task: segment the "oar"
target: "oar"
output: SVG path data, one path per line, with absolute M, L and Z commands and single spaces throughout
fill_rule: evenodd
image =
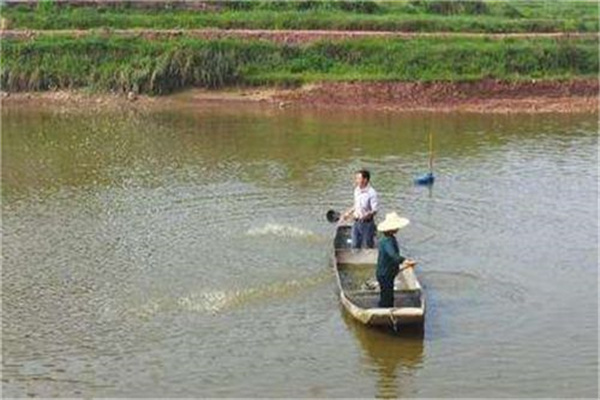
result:
M 341 216 L 341 215 L 339 212 L 332 209 L 331 209 L 327 211 L 326 216 L 327 222 L 328 220 L 331 224 L 332 223 L 338 222 Z

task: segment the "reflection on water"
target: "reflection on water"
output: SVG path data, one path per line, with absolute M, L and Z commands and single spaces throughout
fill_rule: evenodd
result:
M 399 332 L 392 332 L 387 330 L 368 328 L 359 323 L 346 313 L 342 312 L 345 324 L 355 337 L 360 345 L 367 359 L 365 364 L 368 369 L 375 370 L 377 377 L 376 392 L 374 396 L 380 398 L 400 398 L 411 394 L 414 390 L 413 385 L 414 370 L 421 368 L 423 359 L 423 329 L 406 329 Z
M 7 396 L 76 397 L 382 397 L 405 396 L 434 397 L 594 397 L 597 393 L 597 276 L 597 119 L 595 115 L 518 115 L 334 113 L 249 109 L 176 109 L 143 112 L 69 113 L 4 107 L 2 111 L 2 332 L 3 394 Z M 417 272 L 426 291 L 428 308 L 423 337 L 396 337 L 360 326 L 341 314 L 328 261 L 333 227 L 324 220 L 325 210 L 345 208 L 351 204 L 353 171 L 361 167 L 371 168 L 384 213 L 394 209 L 412 220 L 398 237 L 404 253 L 418 260 Z M 428 134 L 435 131 L 436 181 L 432 188 L 414 187 L 413 178 L 427 169 Z

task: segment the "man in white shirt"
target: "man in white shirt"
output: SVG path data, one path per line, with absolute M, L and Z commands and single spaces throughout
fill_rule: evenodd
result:
M 355 177 L 354 206 L 348 210 L 342 215 L 342 219 L 346 220 L 351 217 L 354 221 L 352 229 L 352 248 L 360 248 L 364 245 L 368 248 L 374 248 L 375 225 L 374 218 L 378 209 L 378 202 L 377 193 L 374 188 L 370 185 L 370 171 L 362 169 L 356 172 Z

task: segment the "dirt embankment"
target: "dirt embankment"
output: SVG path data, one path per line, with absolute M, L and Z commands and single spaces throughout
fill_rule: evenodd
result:
M 0 30 L 0 38 L 27 39 L 32 39 L 39 36 L 60 36 L 83 37 L 93 35 L 112 37 L 136 37 L 150 40 L 169 39 L 180 37 L 190 37 L 200 39 L 220 39 L 231 38 L 249 40 L 266 40 L 281 43 L 307 43 L 320 40 L 339 40 L 369 38 L 471 38 L 483 37 L 491 39 L 521 38 L 519 39 L 532 38 L 577 39 L 588 38 L 599 38 L 598 33 L 581 33 L 575 32 L 565 33 L 471 33 L 435 32 L 366 31 L 319 30 L 221 29 L 212 28 L 202 29 L 114 29 L 101 28 L 86 30 L 31 30 L 23 29 L 16 30 L 4 29 Z
M 216 91 L 193 89 L 174 95 L 157 97 L 111 94 L 92 95 L 78 92 L 3 93 L 2 104 L 59 106 L 65 109 L 85 108 L 90 109 L 152 108 L 224 106 L 234 104 L 251 104 L 278 109 L 297 108 L 315 109 L 376 110 L 395 112 L 412 111 L 421 111 L 505 113 L 530 113 L 553 112 L 565 113 L 598 112 L 599 81 L 594 79 L 561 82 L 555 81 L 503 82 L 492 80 L 464 83 L 417 83 L 395 82 L 345 83 L 322 83 L 294 89 L 264 88 L 244 88 Z
M 492 80 L 464 83 L 396 83 L 392 82 L 370 83 L 330 83 L 317 86 L 308 90 L 296 91 L 276 95 L 276 100 L 313 107 L 369 108 L 396 111 L 419 110 L 448 111 L 498 112 L 503 113 L 520 112 L 594 112 L 598 110 L 599 81 L 591 79 L 564 82 L 548 81 L 537 82 L 535 81 L 511 83 Z

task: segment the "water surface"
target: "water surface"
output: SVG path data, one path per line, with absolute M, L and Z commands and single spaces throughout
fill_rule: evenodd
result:
M 595 397 L 598 393 L 598 198 L 597 115 L 524 115 L 333 113 L 231 107 L 153 111 L 69 112 L 4 107 L 2 114 L 2 192 L 3 242 L 2 283 L 2 387 L 5 396 L 295 397 Z M 341 209 L 350 205 L 352 172 L 361 167 L 371 168 L 384 212 L 395 210 L 413 221 L 399 236 L 405 253 L 419 261 L 418 274 L 427 292 L 428 308 L 424 336 L 395 337 L 357 325 L 340 309 L 328 260 L 333 228 L 323 218 L 327 208 Z M 412 178 L 427 169 L 428 132 L 434 132 L 436 183 L 432 189 L 413 187 Z

